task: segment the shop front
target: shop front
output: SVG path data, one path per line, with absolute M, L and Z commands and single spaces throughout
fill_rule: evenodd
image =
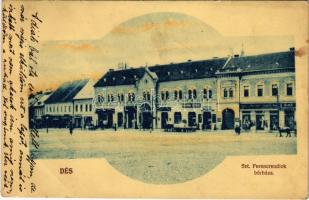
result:
M 114 123 L 113 118 L 114 112 L 115 114 L 115 109 L 97 109 L 96 112 L 98 115 L 98 126 L 101 128 L 113 128 Z
M 264 104 L 240 104 L 241 113 L 242 129 L 247 130 L 253 129 L 259 131 L 275 131 L 279 129 L 279 127 L 283 128 L 284 127 L 289 127 L 294 130 L 295 126 L 295 109 L 296 103 L 266 103 Z

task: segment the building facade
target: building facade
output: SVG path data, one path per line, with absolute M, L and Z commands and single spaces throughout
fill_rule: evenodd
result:
M 45 113 L 45 102 L 49 97 L 52 93 L 53 92 L 50 91 L 46 92 L 42 92 L 37 102 L 33 105 L 34 111 L 34 116 L 33 114 L 34 119 L 33 120 L 35 123 L 35 127 L 37 128 L 41 128 L 46 126 L 44 119 Z
M 246 130 L 276 130 L 280 127 L 288 127 L 295 128 L 295 113 L 296 109 L 295 98 L 295 54 L 292 47 L 289 51 L 250 56 L 242 56 L 236 55 L 232 57 L 212 59 L 200 61 L 190 61 L 182 63 L 108 71 L 94 86 L 94 111 L 97 115 L 96 125 L 103 128 L 111 128 L 115 127 L 124 128 L 147 129 L 157 128 L 161 129 L 181 123 L 188 127 L 193 127 L 204 130 L 233 129 L 237 124 Z
M 64 128 L 68 127 L 72 122 L 74 125 L 74 100 L 73 102 L 74 97 L 78 94 L 87 83 L 90 80 L 87 79 L 83 80 L 78 80 L 64 83 L 52 93 L 52 94 L 45 102 L 45 115 L 46 125 L 47 127 Z
M 73 115 L 75 127 L 77 128 L 81 128 L 86 129 L 94 127 L 94 124 L 97 123 L 97 118 L 93 108 L 93 107 L 94 87 L 93 89 L 94 82 L 90 79 L 85 86 L 81 89 L 73 99 L 74 115 Z

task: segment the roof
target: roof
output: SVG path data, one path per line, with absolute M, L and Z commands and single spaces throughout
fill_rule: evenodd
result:
M 295 53 L 293 48 L 289 51 L 264 54 L 249 56 L 219 58 L 215 58 L 207 60 L 195 61 L 191 61 L 180 63 L 151 66 L 146 68 L 145 67 L 139 68 L 133 68 L 121 70 L 111 70 L 104 75 L 93 87 L 98 87 L 122 85 L 132 85 L 136 83 L 136 81 L 142 77 L 146 71 L 146 69 L 154 73 L 153 76 L 158 78 L 158 82 L 162 82 L 182 80 L 205 78 L 214 77 L 218 74 L 222 73 L 260 71 L 279 69 L 295 68 Z
M 171 64 L 149 67 L 150 71 L 155 72 L 160 80 L 157 81 L 161 82 L 174 81 L 180 80 L 195 79 L 211 77 L 213 76 L 217 69 L 223 66 L 227 59 L 228 58 L 218 58 L 220 59 L 216 59 L 197 61 L 193 61 L 182 63 Z
M 58 103 L 67 102 L 71 102 L 78 92 L 86 85 L 89 80 L 88 79 L 85 79 L 81 80 L 77 80 L 69 82 L 66 82 L 59 87 L 45 102 L 46 103 Z
M 35 96 L 30 97 L 28 101 L 29 107 L 34 106 L 37 102 L 43 95 L 43 93 L 38 93 L 34 95 Z
M 158 81 L 161 82 L 181 80 L 190 79 L 203 78 L 213 76 L 216 70 L 224 64 L 227 58 L 218 58 L 220 59 L 215 59 L 199 61 L 181 63 L 161 65 L 151 66 L 147 68 L 134 68 L 122 70 L 112 71 L 107 72 L 94 86 L 95 87 L 109 86 L 122 85 L 132 85 L 143 76 L 146 71 L 146 69 L 150 71 L 150 75 L 154 78 L 158 78 Z
M 145 72 L 145 68 L 133 68 L 129 69 L 113 71 L 109 71 L 93 86 L 95 87 L 106 86 L 125 85 L 130 85 L 135 84 L 136 80 L 142 78 Z
M 94 86 L 94 82 L 93 80 L 89 80 L 85 86 L 79 91 L 73 99 L 75 100 L 78 99 L 91 99 L 93 98 L 95 94 L 94 93 L 94 89 L 93 84 Z
M 240 71 L 244 72 L 269 70 L 280 69 L 295 68 L 295 55 L 294 51 L 289 51 L 285 52 L 280 52 L 265 54 L 251 56 L 237 57 L 232 57 L 228 62 L 223 68 L 218 71 L 222 72 L 231 72 Z
M 49 97 L 49 95 L 50 97 L 52 93 L 50 92 L 45 92 L 47 93 L 43 93 L 42 96 L 41 94 L 38 100 L 33 106 L 36 107 L 43 106 L 45 102 Z

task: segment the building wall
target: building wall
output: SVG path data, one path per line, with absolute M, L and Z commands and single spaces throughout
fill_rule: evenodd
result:
M 45 104 L 45 111 L 46 115 L 56 116 L 67 115 L 72 115 L 73 113 L 73 103 L 71 102 L 66 102 L 62 103 L 57 103 L 49 104 Z
M 167 82 L 163 82 L 159 84 L 158 91 L 159 107 L 167 107 L 171 108 L 171 112 L 168 112 L 168 123 L 175 124 L 174 117 L 176 112 L 182 112 L 182 120 L 186 120 L 188 124 L 188 112 L 195 112 L 196 114 L 195 123 L 199 124 L 198 119 L 198 115 L 202 115 L 204 111 L 208 111 L 215 115 L 217 108 L 216 104 L 217 102 L 217 97 L 216 78 L 209 78 L 205 79 L 201 79 L 183 80 Z M 162 113 L 167 111 L 158 111 L 158 120 L 159 128 L 164 128 L 161 125 L 161 117 Z M 166 90 L 169 94 L 169 98 L 162 100 L 161 95 L 162 92 L 166 93 Z M 208 93 L 211 89 L 211 99 L 208 94 L 204 99 L 204 89 L 207 89 Z M 192 90 L 192 98 L 189 98 L 189 90 Z M 179 91 L 182 91 L 182 99 L 179 99 Z M 196 90 L 196 99 L 193 96 L 193 90 Z M 176 100 L 175 97 L 175 91 L 178 91 Z M 191 104 L 197 106 L 195 107 L 189 108 Z
M 74 122 L 75 126 L 81 128 L 85 128 L 92 125 L 96 125 L 97 123 L 97 115 L 95 114 L 95 110 L 93 102 L 93 99 L 75 99 L 73 103 L 74 107 L 74 113 L 73 118 L 74 116 Z
M 275 118 L 279 121 L 278 124 L 280 127 L 289 126 L 288 122 L 286 122 L 287 115 L 286 112 L 294 113 L 294 118 L 296 122 L 295 113 L 296 109 L 294 105 L 296 101 L 295 100 L 295 93 L 296 95 L 295 86 L 295 73 L 290 72 L 288 73 L 278 73 L 244 76 L 241 81 L 240 102 L 242 104 L 272 104 L 275 106 L 269 107 L 249 109 L 241 109 L 241 116 L 245 111 L 248 116 L 250 114 L 251 121 L 257 122 L 257 116 L 262 114 L 262 119 L 264 119 L 266 124 L 264 130 L 268 130 L 275 129 L 271 123 L 271 118 Z M 259 84 L 263 89 L 263 95 L 258 97 L 258 88 Z M 292 94 L 290 95 L 287 94 L 287 87 L 289 83 L 292 87 Z M 273 94 L 272 88 L 275 84 L 278 89 L 278 94 Z M 244 89 L 245 85 L 249 90 L 249 96 L 246 97 L 244 94 Z M 280 104 L 288 105 L 288 107 L 280 108 L 275 107 Z
M 95 99 L 94 101 L 95 105 L 95 109 L 100 108 L 113 107 L 117 106 L 117 104 L 123 105 L 126 104 L 130 104 L 130 102 L 128 102 L 128 93 L 134 93 L 136 96 L 137 90 L 138 89 L 134 86 L 136 85 L 124 85 L 120 86 L 116 86 L 100 87 L 95 87 Z M 118 94 L 123 94 L 124 96 L 124 100 L 123 102 L 119 101 L 118 96 Z M 112 93 L 114 101 L 108 101 L 108 95 L 111 95 Z M 99 97 L 104 97 L 102 98 Z
M 115 110 L 113 117 L 115 123 L 117 120 L 117 113 L 121 112 L 125 114 L 125 106 L 128 106 L 128 98 L 127 94 L 130 92 L 135 92 L 135 100 L 134 105 L 136 106 L 140 115 L 139 107 L 144 100 L 143 97 L 144 92 L 150 92 L 152 98 L 145 101 L 152 107 L 154 119 L 153 120 L 154 128 L 162 128 L 162 116 L 167 114 L 167 124 L 175 124 L 174 118 L 175 112 L 181 112 L 182 118 L 188 122 L 189 118 L 189 113 L 193 112 L 196 114 L 195 123 L 201 127 L 200 123 L 204 124 L 204 119 L 200 120 L 205 112 L 210 113 L 211 119 L 211 129 L 220 129 L 224 128 L 223 120 L 227 117 L 226 112 L 232 113 L 234 122 L 231 126 L 241 125 L 243 118 L 243 112 L 250 115 L 252 121 L 256 121 L 257 115 L 263 115 L 263 120 L 269 124 L 271 115 L 274 111 L 278 110 L 278 118 L 280 127 L 285 126 L 286 109 L 284 108 L 279 111 L 276 107 L 256 109 L 242 109 L 240 105 L 245 104 L 253 105 L 275 103 L 295 103 L 295 72 L 289 72 L 285 73 L 277 73 L 265 74 L 245 75 L 241 77 L 235 76 L 223 76 L 216 78 L 195 79 L 164 82 L 159 82 L 157 86 L 155 82 L 147 72 L 135 85 L 125 86 L 120 86 L 100 87 L 95 89 L 96 97 L 100 94 L 104 97 L 104 101 L 100 108 L 114 108 Z M 117 94 L 125 93 L 125 102 L 118 102 Z M 278 87 L 278 95 L 272 95 L 272 87 L 276 83 Z M 107 101 L 107 94 L 113 94 L 114 98 L 113 104 Z M 292 95 L 287 95 L 287 84 L 292 84 Z M 204 89 L 211 90 L 213 95 L 204 97 Z M 196 97 L 189 98 L 189 90 L 196 90 Z M 263 95 L 258 97 L 258 88 L 261 85 L 263 89 Z M 249 94 L 247 98 L 243 92 L 245 86 L 249 88 Z M 182 99 L 179 99 L 179 92 L 177 98 L 175 98 L 175 91 L 182 91 Z M 287 108 L 295 111 L 295 106 Z M 263 130 L 270 130 L 269 125 Z M 162 91 L 165 95 L 165 98 L 162 99 Z M 140 118 L 137 124 L 141 124 Z M 168 99 L 166 96 L 166 92 L 168 92 Z M 153 105 L 157 102 L 157 106 Z
M 151 114 L 152 118 L 148 120 L 150 124 L 150 120 L 151 121 L 151 125 L 153 128 L 157 128 L 157 124 L 155 119 L 156 117 L 156 99 L 155 99 L 157 95 L 156 90 L 156 80 L 155 80 L 146 72 L 142 78 L 137 82 L 137 105 L 136 103 L 137 109 L 137 114 L 136 118 L 138 125 L 142 124 L 145 119 L 141 116 L 143 111 L 144 112 L 148 112 Z
M 45 111 L 44 106 L 38 106 L 34 107 L 34 116 L 35 120 L 42 119 L 45 114 Z
M 288 72 L 290 73 L 279 73 L 256 75 L 251 75 L 242 77 L 241 82 L 241 103 L 261 103 L 266 102 L 273 103 L 277 102 L 277 96 L 273 96 L 272 93 L 272 85 L 274 84 L 278 84 L 279 97 L 279 101 L 282 102 L 288 102 L 295 101 L 295 73 L 294 73 Z M 264 93 L 262 97 L 257 96 L 257 86 L 262 84 L 264 89 Z M 289 96 L 287 94 L 286 88 L 288 83 L 291 83 L 293 87 L 293 95 Z M 248 86 L 250 91 L 249 93 L 249 97 L 245 97 L 244 94 L 244 86 Z

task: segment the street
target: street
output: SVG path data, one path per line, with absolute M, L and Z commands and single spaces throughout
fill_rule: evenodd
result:
M 48 134 L 43 128 L 40 132 L 40 136 L 39 141 L 40 147 L 37 151 L 32 147 L 32 155 L 36 159 L 42 159 L 46 158 L 50 159 L 94 158 L 105 158 L 115 168 L 127 176 L 150 183 L 155 183 L 164 184 L 182 182 L 193 179 L 208 172 L 224 160 L 225 156 L 250 155 L 294 154 L 297 152 L 296 137 L 287 138 L 285 137 L 279 137 L 274 133 L 242 133 L 238 136 L 232 131 L 203 132 L 187 133 L 168 133 L 158 130 L 153 131 L 125 130 L 122 129 L 117 131 L 109 130 L 84 131 L 80 130 L 75 130 L 71 136 L 68 129 L 50 129 Z

